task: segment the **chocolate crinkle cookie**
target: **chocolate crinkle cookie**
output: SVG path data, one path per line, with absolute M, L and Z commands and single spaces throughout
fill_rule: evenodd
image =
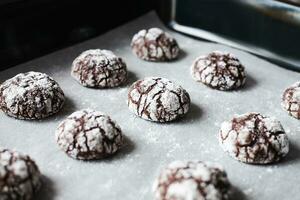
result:
M 282 99 L 282 107 L 292 116 L 298 119 L 300 119 L 300 82 L 296 82 L 291 86 L 286 89 L 283 94 Z
M 287 136 L 280 122 L 274 118 L 264 116 L 258 113 L 246 113 L 246 114 L 235 116 L 232 120 L 223 122 L 219 134 L 219 142 L 224 151 L 228 153 L 232 157 L 242 162 L 248 163 L 259 164 L 265 164 L 275 162 L 279 160 L 287 154 L 289 150 L 289 141 Z
M 37 192 L 41 185 L 41 175 L 39 170 L 37 166 L 33 160 L 29 156 L 21 154 L 17 152 L 5 149 L 0 149 L 0 200 L 28 200 L 33 199 L 34 194 Z
M 122 58 L 115 55 L 112 51 L 107 50 L 95 49 L 87 50 L 82 53 L 73 61 L 71 75 L 82 85 L 87 87 L 98 88 L 109 88 L 118 86 L 126 82 L 127 78 L 127 68 L 125 63 Z
M 190 105 L 190 99 L 189 95 L 182 87 L 177 85 L 169 80 L 164 78 L 154 77 L 150 77 L 140 80 L 136 81 L 129 89 L 128 96 L 128 106 L 130 110 L 138 116 L 144 119 L 152 121 L 162 122 L 166 122 L 174 120 L 182 116 L 188 112 Z
M 212 53 L 198 57 L 193 63 L 191 69 L 192 77 L 197 81 L 201 82 L 210 87 L 215 89 L 222 90 L 231 90 L 236 89 L 240 87 L 245 84 L 246 78 L 245 69 L 237 57 L 230 53 L 226 53 L 218 51 L 211 52 Z
M 135 34 L 132 40 L 131 45 L 133 53 L 137 55 L 140 58 L 144 60 L 151 61 L 169 61 L 174 59 L 178 57 L 179 53 L 179 47 L 175 39 L 169 34 L 158 28 L 151 28 L 148 30 L 142 30 Z
M 56 81 L 52 78 L 46 74 L 38 72 L 31 71 L 26 73 L 21 73 L 12 78 L 5 81 L 0 87 L 0 107 L 4 113 L 10 116 L 14 117 L 18 119 L 39 119 L 47 117 L 56 113 L 61 109 L 65 101 L 65 97 L 62 90 Z
M 56 141 L 60 148 L 67 153 L 70 157 L 77 159 L 84 160 L 100 159 L 109 156 L 113 154 L 122 146 L 123 142 L 123 138 L 121 128 L 110 117 L 106 115 L 101 112 L 88 109 L 76 111 L 61 122 L 57 129 L 55 133 Z
M 153 189 L 154 191 L 155 200 L 226 200 L 229 198 L 230 190 L 230 184 L 227 177 L 226 172 L 222 168 L 222 167 L 215 164 L 198 161 L 190 161 L 186 162 L 182 161 L 174 161 L 165 168 L 161 172 L 157 180 L 155 181 Z

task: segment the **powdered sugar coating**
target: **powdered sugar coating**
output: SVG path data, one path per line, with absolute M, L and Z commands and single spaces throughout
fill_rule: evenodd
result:
M 240 161 L 247 163 L 262 164 L 271 163 L 279 160 L 287 154 L 289 150 L 289 143 L 288 138 L 280 122 L 274 118 L 264 116 L 258 113 L 246 113 L 246 114 L 235 116 L 232 120 L 223 122 L 221 128 L 219 135 L 219 142 L 224 151 L 234 158 Z
M 245 84 L 246 76 L 244 67 L 238 59 L 234 54 L 217 51 L 212 52 L 212 53 L 198 57 L 193 63 L 191 69 L 192 77 L 197 81 L 201 82 L 210 87 L 215 89 L 222 90 L 229 90 L 236 89 Z
M 167 61 L 172 60 L 178 57 L 179 51 L 179 47 L 175 39 L 169 34 L 158 28 L 151 28 L 148 30 L 142 30 L 135 34 L 132 40 L 131 45 L 133 53 L 136 54 L 139 58 L 150 61 Z
M 177 85 L 169 80 L 165 78 L 155 77 L 148 77 L 141 80 L 136 81 L 130 88 L 128 94 L 128 106 L 131 111 L 142 118 L 148 120 L 160 122 L 166 122 L 174 120 L 188 112 L 190 105 L 190 99 L 189 95 L 182 87 Z
M 60 148 L 64 151 L 71 157 L 76 159 L 85 160 L 98 159 L 103 158 L 115 153 L 123 144 L 123 138 L 121 129 L 110 117 L 106 115 L 101 112 L 88 109 L 77 111 L 68 116 L 64 121 L 62 121 L 56 130 L 55 135 L 56 140 Z
M 116 87 L 126 82 L 127 78 L 127 68 L 125 63 L 122 58 L 118 57 L 112 52 L 108 50 L 92 49 L 83 52 L 73 61 L 71 75 L 82 85 L 87 87 L 104 88 Z
M 282 107 L 292 116 L 298 119 L 300 119 L 300 82 L 296 82 L 285 90 L 282 97 Z
M 20 153 L 12 151 L 5 149 L 0 149 L 0 200 L 28 200 L 32 199 L 35 193 L 37 192 L 41 185 L 41 175 L 39 170 L 37 166 L 33 160 L 29 156 L 20 154 Z
M 182 161 L 175 161 L 170 163 L 166 168 L 162 170 L 157 180 L 155 181 L 153 189 L 154 190 L 155 200 L 225 200 L 229 198 L 230 185 L 225 172 L 221 167 L 215 164 L 198 161 L 190 161 L 186 162 Z
M 12 78 L 5 81 L 0 87 L 0 106 L 3 112 L 10 116 L 20 119 L 39 119 L 47 117 L 58 112 L 62 107 L 65 101 L 65 97 L 62 90 L 56 81 L 52 78 L 46 74 L 38 72 L 31 71 L 26 73 L 21 73 Z

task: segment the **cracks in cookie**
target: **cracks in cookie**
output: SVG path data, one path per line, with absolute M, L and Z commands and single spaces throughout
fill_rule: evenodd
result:
M 38 168 L 34 161 L 30 159 L 30 157 L 25 155 L 21 155 L 15 152 L 11 151 L 7 149 L 2 149 L 0 152 L 0 159 L 2 156 L 2 154 L 6 154 L 4 160 L 6 160 L 9 155 L 8 162 L 3 164 L 3 176 L 0 181 L 2 181 L 1 188 L 6 188 L 6 192 L 2 190 L 1 198 L 5 196 L 8 199 L 31 199 L 40 187 L 41 182 L 40 181 L 40 173 Z M 15 163 L 23 162 L 25 165 L 25 171 L 27 172 L 25 177 L 19 175 L 20 172 L 18 172 L 19 168 L 14 167 Z
M 10 116 L 20 119 L 41 119 L 47 117 L 56 113 L 61 109 L 64 103 L 64 94 L 57 82 L 47 75 L 37 72 L 28 72 L 19 74 L 3 83 L 0 88 L 0 106 L 3 111 Z M 15 91 L 14 97 L 10 97 L 6 96 L 11 94 L 4 94 L 7 93 L 11 93 Z M 6 91 L 11 89 L 13 87 L 13 91 Z M 47 103 L 51 102 L 50 107 Z
M 131 45 L 133 51 L 136 55 L 142 59 L 150 61 L 169 61 L 174 59 L 178 56 L 179 48 L 179 47 L 175 39 L 168 35 L 166 33 L 159 29 L 159 33 L 160 34 L 151 32 L 151 29 L 147 30 L 143 30 L 145 31 L 142 35 L 136 34 L 133 38 Z M 149 37 L 150 35 L 152 39 L 148 39 Z M 159 34 L 156 37 L 155 34 Z M 144 52 L 144 49 L 146 49 L 146 52 Z
M 152 121 L 165 122 L 173 120 L 177 118 L 186 113 L 189 107 L 190 101 L 189 95 L 185 90 L 180 87 L 175 86 L 178 88 L 173 90 L 166 87 L 173 83 L 168 80 L 160 78 L 150 78 L 148 79 L 154 82 L 149 85 L 144 85 L 146 84 L 145 80 L 140 80 L 134 83 L 130 88 L 128 94 L 128 104 L 129 108 L 132 104 L 136 105 L 132 108 L 137 115 L 141 117 Z M 175 95 L 177 100 L 171 99 L 166 99 L 162 100 L 163 94 L 168 93 Z M 172 103 L 178 104 L 178 108 L 170 104 L 171 108 L 167 108 L 163 105 L 166 103 L 169 104 L 168 100 L 169 101 L 176 101 Z M 134 100 L 133 96 L 136 91 L 138 94 L 138 99 Z M 155 89 L 154 93 L 152 91 Z M 161 102 L 166 101 L 168 102 Z
M 265 121 L 270 119 L 257 113 L 249 113 L 249 114 L 242 116 L 238 118 L 234 118 L 231 122 L 231 130 L 228 131 L 225 136 L 222 130 L 220 132 L 220 137 L 222 144 L 227 140 L 230 134 L 236 134 L 235 142 L 235 157 L 240 160 L 249 163 L 266 163 L 278 161 L 280 159 L 285 156 L 285 152 L 282 152 L 285 147 L 279 137 L 284 140 L 285 140 L 286 135 L 280 124 L 279 130 L 274 132 L 272 129 L 274 127 L 268 127 Z M 245 139 L 246 144 L 241 144 L 239 141 L 239 135 L 242 129 L 246 127 L 251 127 L 247 134 L 248 134 Z M 244 155 L 239 154 L 243 151 Z
M 298 119 L 300 119 L 300 102 L 297 97 L 296 95 L 298 94 L 297 91 L 298 90 L 300 90 L 300 83 L 296 82 L 298 83 L 296 83 L 285 90 L 282 97 L 283 107 L 290 115 Z
M 122 144 L 122 133 L 120 128 L 107 116 L 99 113 L 92 112 L 84 110 L 76 112 L 81 112 L 80 116 L 70 116 L 59 126 L 58 130 L 58 134 L 57 141 L 59 145 L 65 145 L 60 143 L 61 140 L 63 142 L 66 136 L 64 134 L 70 131 L 72 135 L 73 139 L 71 143 L 67 145 L 66 152 L 69 156 L 74 157 L 77 159 L 81 159 L 85 160 L 96 159 L 102 158 L 114 153 L 119 149 Z M 88 136 L 89 132 L 94 130 L 98 128 L 98 134 L 101 134 L 101 138 L 96 137 L 91 140 L 100 139 L 96 141 L 96 146 L 91 147 L 88 142 Z M 107 123 L 108 127 L 111 127 L 110 133 L 107 133 L 103 128 L 101 122 Z M 66 130 L 65 127 L 67 123 L 71 123 L 74 122 L 75 126 L 70 130 Z M 94 121 L 97 123 L 92 126 L 87 128 L 86 126 L 89 121 Z M 80 137 L 84 138 L 83 144 L 79 142 Z M 108 134 L 113 134 L 113 138 L 108 138 Z
M 235 89 L 241 86 L 245 83 L 245 77 L 244 68 L 237 58 L 230 54 L 221 53 L 213 52 L 204 57 L 201 57 L 196 60 L 193 65 L 193 75 L 195 79 L 214 89 L 223 90 L 230 90 Z M 225 63 L 225 66 L 220 65 L 219 62 Z M 233 72 L 233 71 L 237 71 L 237 75 Z M 208 81 L 208 77 L 212 77 L 209 79 Z M 227 82 L 229 78 L 230 82 Z M 201 61 L 204 63 L 199 63 Z
M 143 116 L 143 115 L 145 112 L 145 110 L 143 109 L 139 112 L 141 104 L 142 97 L 145 95 L 145 102 L 147 101 L 148 95 L 148 93 L 158 84 L 157 82 L 161 79 L 155 79 L 155 83 L 154 83 L 148 87 L 145 91 L 141 91 L 140 88 L 144 86 L 141 86 L 142 82 L 143 81 L 138 81 L 134 86 L 130 92 L 129 90 L 128 96 L 130 101 L 136 105 L 137 107 L 136 111 L 139 116 Z M 136 89 L 140 95 L 138 101 L 136 102 L 133 100 L 130 94 L 132 90 L 133 90 Z M 151 119 L 151 116 L 149 115 L 145 115 L 150 119 Z M 148 108 L 149 106 L 150 105 L 146 106 Z M 151 103 L 150 101 L 149 104 Z
M 87 87 L 102 88 L 107 88 L 119 86 L 125 82 L 127 78 L 127 68 L 125 62 L 120 58 L 111 53 L 111 54 L 105 50 L 101 50 L 97 49 L 95 50 L 90 50 L 83 52 L 80 56 L 75 59 L 73 63 L 72 74 L 81 84 Z M 99 58 L 101 61 L 96 62 Z M 109 54 L 112 57 L 108 57 Z M 96 52 L 89 52 L 94 51 Z
M 177 198 L 176 194 L 171 194 L 172 196 L 167 197 L 168 192 L 169 188 L 172 184 L 179 184 L 185 181 L 190 180 L 194 181 L 197 185 L 197 191 L 201 197 L 206 198 L 207 195 L 210 195 L 206 189 L 211 184 L 220 194 L 222 199 L 228 199 L 229 195 L 229 191 L 230 185 L 225 172 L 217 168 L 207 166 L 204 162 L 194 162 L 190 161 L 185 163 L 185 166 L 178 167 L 174 168 L 167 168 L 163 170 L 158 178 L 158 184 L 156 190 L 161 200 L 168 200 L 171 198 Z M 203 165 L 205 170 L 209 171 L 209 177 L 207 181 L 203 180 L 199 174 L 195 172 L 197 169 L 197 165 Z M 182 198 L 183 193 L 179 196 Z M 194 172 L 198 175 L 193 175 Z

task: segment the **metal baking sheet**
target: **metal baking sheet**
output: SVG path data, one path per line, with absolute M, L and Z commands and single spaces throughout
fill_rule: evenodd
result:
M 299 74 L 279 67 L 266 61 L 244 52 L 221 45 L 196 40 L 176 33 L 169 30 L 177 39 L 182 51 L 179 59 L 173 62 L 165 63 L 146 62 L 139 59 L 131 53 L 130 42 L 134 33 L 143 28 L 158 27 L 166 29 L 158 19 L 153 11 L 127 24 L 86 42 L 59 51 L 1 72 L 0 77 L 1 82 L 19 73 L 32 70 L 46 73 L 54 77 L 65 92 L 67 100 L 63 110 L 56 115 L 41 121 L 26 121 L 14 119 L 0 113 L 0 146 L 20 151 L 28 154 L 35 159 L 43 174 L 44 186 L 35 199 L 52 200 L 85 199 L 94 200 L 99 199 L 122 200 L 153 199 L 151 190 L 153 181 L 163 166 L 174 160 L 186 160 L 195 159 L 220 163 L 224 166 L 235 191 L 233 199 L 287 200 L 299 198 L 300 170 L 300 130 L 299 121 L 289 116 L 280 106 L 282 92 L 289 85 L 299 80 Z M 289 137 L 291 146 L 289 155 L 279 163 L 263 166 L 242 164 L 226 155 L 218 145 L 217 134 L 221 123 L 236 114 L 241 114 L 250 111 L 256 111 L 268 115 L 277 117 L 282 123 Z M 90 162 L 78 161 L 70 158 L 58 148 L 54 140 L 54 131 L 60 121 L 73 112 L 85 108 L 91 108 L 105 112 L 118 122 L 126 136 L 126 146 L 112 158 Z M 129 112 L 126 103 L 127 89 L 132 82 L 147 76 L 158 76 L 165 77 L 183 86 L 191 94 L 192 104 L 190 112 L 183 119 L 170 123 L 164 124 L 154 123 L 140 119 Z M 92 48 L 110 49 L 125 59 L 130 72 L 129 83 L 125 86 L 113 89 L 90 89 L 83 87 L 70 77 L 71 64 L 74 58 L 83 51 Z M 223 50 L 231 52 L 237 55 L 245 66 L 248 74 L 248 79 L 245 87 L 237 91 L 227 92 L 215 91 L 191 79 L 190 72 L 190 65 L 197 56 L 214 50 Z

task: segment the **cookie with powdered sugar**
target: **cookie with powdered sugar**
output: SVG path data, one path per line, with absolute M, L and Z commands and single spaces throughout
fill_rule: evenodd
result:
M 85 160 L 99 159 L 110 156 L 119 150 L 123 143 L 123 138 L 121 129 L 118 124 L 109 117 L 101 112 L 88 109 L 84 109 L 73 113 L 60 123 L 56 130 L 55 135 L 56 141 L 59 147 L 71 157 L 76 159 Z
M 300 119 L 300 82 L 296 82 L 285 90 L 282 96 L 282 107 L 292 116 L 298 119 Z
M 236 89 L 240 87 L 245 84 L 246 78 L 245 69 L 237 57 L 232 54 L 218 51 L 213 52 L 199 57 L 193 62 L 191 69 L 192 76 L 195 81 L 201 82 L 210 87 L 215 89 L 222 90 L 231 90 Z
M 152 121 L 161 122 L 166 122 L 174 120 L 182 116 L 188 112 L 190 105 L 190 98 L 188 93 L 180 86 L 165 78 L 155 77 L 148 77 L 141 80 L 135 81 L 129 89 L 128 96 L 128 106 L 130 110 L 138 116 L 144 119 Z
M 219 166 L 215 164 L 198 161 L 174 161 L 162 170 L 159 176 L 155 182 L 153 187 L 155 200 L 225 200 L 229 198 L 230 188 L 230 184 L 227 177 L 226 172 Z
M 10 116 L 14 117 L 18 119 L 39 119 L 47 117 L 56 113 L 62 108 L 65 101 L 65 97 L 63 91 L 55 80 L 46 74 L 38 72 L 31 71 L 26 73 L 21 73 L 8 80 L 1 84 L 0 89 L 0 107 L 3 112 Z
M 247 113 L 242 115 L 238 115 L 229 121 L 222 122 L 220 133 L 219 131 L 219 142 L 224 151 L 228 153 L 232 157 L 242 162 L 248 163 L 259 164 L 263 164 L 272 163 L 277 161 L 286 156 L 289 150 L 289 141 L 287 136 L 280 122 L 274 118 L 261 115 L 260 113 Z
M 87 87 L 98 88 L 110 88 L 118 86 L 126 82 L 127 78 L 127 68 L 125 63 L 122 58 L 118 57 L 112 51 L 106 50 L 96 49 L 93 49 L 82 52 L 73 62 L 72 65 L 71 75 L 82 85 Z
M 31 200 L 39 189 L 41 185 L 41 175 L 37 165 L 35 163 L 29 156 L 20 154 L 20 153 L 6 149 L 0 149 L 0 200 Z
M 148 30 L 142 30 L 135 34 L 132 40 L 131 45 L 133 53 L 143 60 L 152 61 L 169 61 L 177 58 L 179 54 L 179 50 L 180 50 L 176 40 L 168 33 L 158 28 L 151 28 Z

